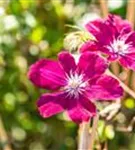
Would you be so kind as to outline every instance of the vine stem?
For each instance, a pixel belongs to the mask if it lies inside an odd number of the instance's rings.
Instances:
[[[108,9],[107,4],[107,0],[99,0],[100,6],[101,11],[102,15],[104,18],[108,16]]]
[[[127,12],[126,17],[127,19],[131,24],[134,29],[135,14],[135,1],[133,0],[128,0],[127,3]]]
[[[92,127],[92,131],[90,137],[90,141],[88,150],[93,150],[93,147],[96,136],[97,129],[98,125],[99,115],[98,113],[94,118],[93,124]]]
[[[89,131],[89,122],[82,122],[84,123],[80,124],[79,131],[79,143],[78,150],[88,150],[89,136],[90,138]]]
[[[117,77],[109,70],[108,69],[106,73],[111,76],[118,80],[120,83],[120,84],[125,91],[126,92],[130,95],[135,99],[135,92],[131,89]]]

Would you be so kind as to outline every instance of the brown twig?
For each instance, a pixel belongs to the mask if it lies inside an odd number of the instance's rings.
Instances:
[[[134,91],[135,89],[135,82],[134,84],[135,78],[135,72],[132,72],[131,79],[131,87]]]
[[[111,68],[113,72],[116,76],[119,76],[120,71],[120,67],[118,62],[112,62],[111,64]]]
[[[107,0],[99,0],[100,5],[100,9],[103,17],[104,18],[108,16],[108,11]]]
[[[78,150],[87,150],[88,149],[88,145],[90,136],[89,131],[89,122],[84,122],[80,125],[79,130],[79,143]]]
[[[127,13],[126,17],[127,19],[131,24],[134,29],[135,14],[135,1],[133,0],[128,0],[127,3]]]
[[[98,114],[94,117],[94,121],[92,127],[92,131],[90,137],[89,150],[93,150],[94,140],[95,142],[97,128],[98,126],[99,114]]]

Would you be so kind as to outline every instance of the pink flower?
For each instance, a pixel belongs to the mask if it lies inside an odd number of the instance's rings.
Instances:
[[[93,53],[88,52],[81,54],[78,63],[76,63],[74,57],[70,53],[66,52],[61,52],[58,56],[58,61],[43,59],[37,62],[31,66],[28,74],[29,78],[36,86],[50,90],[54,91],[54,93],[43,94],[39,99],[37,105],[41,116],[45,117],[49,117],[56,114],[64,111],[65,110],[67,111],[70,118],[75,122],[79,123],[83,121],[88,121],[90,117],[94,116],[96,113],[96,108],[94,104],[93,105],[94,100],[112,100],[118,98],[122,95],[123,91],[119,84],[117,80],[109,76],[103,74],[108,66],[104,59]]]
[[[119,60],[120,64],[127,68],[135,70],[135,33],[133,30],[132,32],[131,25],[127,22],[129,21],[123,20],[118,16],[113,15],[109,15],[107,19],[103,20],[104,19],[100,19],[90,22],[86,25],[86,29],[95,36],[96,40],[97,41],[89,41],[82,45],[81,50],[82,52],[92,50],[97,51],[97,50],[102,52],[108,55],[108,60],[111,61]]]

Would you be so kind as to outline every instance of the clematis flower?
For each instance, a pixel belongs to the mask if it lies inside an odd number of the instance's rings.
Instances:
[[[109,15],[107,19],[100,19],[90,22],[87,24],[86,25],[86,29],[95,36],[96,40],[94,41],[89,41],[82,45],[81,49],[80,49],[82,52],[87,51],[99,51],[104,53],[108,55],[108,60],[110,61],[114,61],[118,60],[122,66],[135,70],[135,33],[133,30],[132,32],[131,25],[127,22],[129,21],[123,20],[119,16],[113,15]]]
[[[71,119],[75,122],[79,123],[83,121],[88,121],[90,117],[93,117],[96,113],[96,108],[94,104],[94,100],[111,100],[116,99],[122,96],[123,91],[119,84],[117,80],[109,76],[104,74],[105,71],[108,66],[105,60],[96,54],[90,52],[82,53],[79,58],[77,63],[74,58],[70,53],[66,52],[61,52],[58,56],[58,61],[46,59],[43,59],[38,61],[30,67],[28,74],[30,80],[38,87],[53,91],[53,92],[46,94],[41,95],[37,103],[38,109],[41,115],[46,118],[61,112],[66,111]]]

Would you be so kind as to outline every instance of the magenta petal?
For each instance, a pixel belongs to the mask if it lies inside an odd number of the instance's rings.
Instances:
[[[64,110],[65,106],[65,94],[63,93],[56,93],[54,94],[46,94],[42,95],[38,101],[37,106],[38,106],[38,110],[39,110],[41,116],[45,117],[49,117],[58,113],[62,112]]]
[[[130,44],[135,47],[135,32],[130,32],[128,35],[126,42],[128,44]]]
[[[77,123],[85,122],[89,121],[90,117],[92,116],[91,112],[90,112],[86,109],[82,105],[79,101],[80,100],[74,99],[70,99],[68,103],[68,110],[67,108],[68,114],[71,119],[72,120]]]
[[[97,79],[97,81],[95,81],[95,83],[90,86],[87,91],[87,94],[90,99],[101,100],[113,100],[119,98],[123,95],[123,90],[120,85],[118,81],[110,76],[106,75],[104,75]]]
[[[65,72],[69,74],[71,71],[75,71],[76,67],[76,65],[75,61],[73,57],[70,53],[66,52],[61,52],[61,54],[60,52],[58,56],[59,60],[59,61],[65,71]]]
[[[99,45],[102,45],[100,46],[105,45],[110,44],[110,43],[113,39],[117,31],[115,27],[111,24],[107,24],[109,23],[104,20],[98,19],[96,20],[95,20],[86,24],[86,29],[95,36],[96,40],[98,41]]]
[[[98,43],[97,43],[94,41],[88,41],[82,45],[80,49],[80,52],[93,51],[99,50],[98,49]]]
[[[135,50],[134,48],[134,52],[130,53],[131,54],[126,54],[126,55],[121,57],[119,60],[121,65],[127,68],[131,69],[135,71]]]
[[[114,61],[118,59],[119,58],[119,54],[115,53],[117,54],[113,53],[108,53],[108,55],[107,60],[110,61]]]
[[[78,65],[78,70],[82,73],[84,73],[86,78],[90,78],[103,74],[108,66],[106,61],[98,55],[94,53],[88,52],[84,52],[86,53],[82,53],[82,55],[80,57]]]
[[[97,35],[95,34],[100,32],[99,26],[100,27],[102,25],[104,20],[102,19],[96,19],[96,20],[88,22],[85,27],[86,27],[87,30],[95,36]]]
[[[91,117],[95,116],[97,111],[96,112],[96,108],[94,104],[87,98],[83,96],[81,96],[79,100],[80,104],[88,111],[89,111]]]
[[[110,20],[111,25],[113,22],[114,27],[115,25],[119,33],[122,29],[123,31],[123,27],[126,34],[127,33],[131,31],[132,29],[131,25],[127,20],[123,20],[120,16],[110,14],[107,19],[109,22]]]
[[[28,74],[29,79],[37,86],[43,88],[47,88],[45,89],[52,90],[57,89],[64,85],[65,85],[65,78],[64,80],[65,75],[64,72],[61,67],[56,61],[43,59],[39,61],[38,61],[30,67]]]

